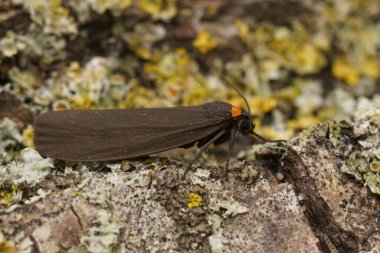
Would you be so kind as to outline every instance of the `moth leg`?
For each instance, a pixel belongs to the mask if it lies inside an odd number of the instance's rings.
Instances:
[[[227,130],[223,129],[205,144],[202,146],[196,155],[193,159],[189,164],[186,169],[185,172],[182,177],[182,180],[185,179],[186,176],[189,170],[193,164],[194,162],[198,160],[202,153],[203,152],[214,142],[223,135],[226,131]]]
[[[233,128],[231,131],[230,135],[229,146],[227,157],[226,165],[225,170],[225,176],[227,179],[228,174],[230,158],[231,158],[231,154],[233,147],[234,143],[237,130],[236,128]]]

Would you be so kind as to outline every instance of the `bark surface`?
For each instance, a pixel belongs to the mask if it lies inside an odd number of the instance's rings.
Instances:
[[[349,149],[334,144],[334,138],[328,135],[332,122],[315,128],[282,146],[268,146],[257,153],[257,161],[236,161],[232,167],[227,181],[224,177],[223,169],[210,166],[201,166],[189,173],[183,182],[180,177],[184,170],[182,163],[170,159],[156,158],[104,165],[88,164],[89,172],[83,169],[79,172],[59,171],[59,166],[39,186],[30,189],[30,193],[36,195],[24,204],[1,210],[0,225],[6,245],[12,245],[21,252],[214,252],[352,252],[367,251],[380,247],[380,205],[379,196],[375,195],[349,175],[341,173],[340,169],[347,160],[350,152],[361,149],[348,122],[340,133]]]

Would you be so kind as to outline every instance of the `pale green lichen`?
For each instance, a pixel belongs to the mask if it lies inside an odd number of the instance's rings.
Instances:
[[[218,213],[222,212],[222,216],[225,218],[229,216],[236,216],[236,215],[248,212],[248,208],[242,205],[231,196],[222,186],[219,182],[215,183],[211,183],[199,177],[204,175],[204,173],[200,174],[198,173],[192,176],[193,183],[204,187],[207,192],[208,202],[207,208],[210,212],[214,213]],[[198,200],[202,199],[197,198]]]
[[[134,27],[134,32],[123,31],[126,29],[121,26],[117,28],[122,35],[123,40],[130,45],[131,48],[138,57],[145,60],[151,60],[154,58],[154,54],[153,50],[155,43],[164,39],[167,33],[163,25],[157,24],[153,24],[149,22],[138,24]]]
[[[220,192],[221,196],[210,196],[209,204],[208,208],[213,211],[217,211],[224,210],[223,217],[232,216],[234,216],[248,212],[248,208],[243,206],[238,202],[235,200],[230,196],[229,196],[225,193],[221,193]]]
[[[77,26],[74,19],[70,14],[68,9],[63,6],[61,0],[53,0],[49,1],[39,0],[24,0],[23,3],[24,7],[28,10],[31,15],[32,20],[37,24],[41,26],[43,33],[53,34],[58,35],[73,35],[77,34]]]
[[[358,180],[364,183],[364,185],[368,186],[373,193],[380,195],[380,174],[379,170],[380,158],[380,109],[370,108],[369,109],[357,112],[354,116],[353,128],[353,132],[356,137],[361,139],[357,142],[361,145],[361,149],[355,151],[350,154],[349,159],[341,168],[341,171],[353,175]]]
[[[48,158],[45,159],[40,156],[37,151],[30,148],[26,148],[21,151],[20,157],[19,161],[13,161],[9,163],[4,166],[0,166],[0,185],[16,185],[25,184],[31,186],[36,186],[40,182],[50,173],[50,169],[54,167],[52,159]]]
[[[109,191],[105,189],[101,188],[100,188],[93,189],[95,190],[85,192],[83,195],[89,202],[89,203],[96,204],[97,204],[105,208],[109,206],[110,202],[110,198],[111,196]]]
[[[118,219],[116,215],[111,214],[105,210],[99,210],[97,215],[97,219],[92,223],[94,223],[92,227],[90,227],[85,236],[82,236],[80,240],[82,246],[85,247],[88,252],[95,253],[107,253],[114,252],[114,246],[117,246],[118,242],[118,239],[120,231],[120,226],[118,223]]]
[[[44,66],[48,66],[53,63],[61,61],[65,59],[67,55],[66,48],[67,43],[65,38],[49,34],[39,33],[35,35],[28,37],[27,41],[28,45],[23,51],[24,55],[35,55],[39,60],[39,64]]]
[[[24,36],[18,35],[10,31],[8,31],[6,36],[1,39],[0,42],[0,58],[11,57],[15,55],[21,50],[25,49],[26,45],[26,40]]]
[[[210,222],[212,225],[213,230],[213,234],[208,238],[209,244],[213,253],[220,253],[224,252],[224,246],[223,244],[228,242],[228,240],[227,239],[223,237],[222,233],[223,229],[221,227],[222,218],[215,214],[213,214],[208,217],[209,224]]]
[[[23,142],[23,138],[17,127],[16,123],[11,120],[7,118],[6,118],[0,121],[0,142],[1,162],[9,162],[10,160],[14,158],[14,151],[16,146],[21,144]]]

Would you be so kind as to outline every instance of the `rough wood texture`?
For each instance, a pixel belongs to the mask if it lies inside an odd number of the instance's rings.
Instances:
[[[36,193],[36,187],[29,190],[40,197],[30,203],[19,206],[14,210],[2,209],[0,217],[1,230],[9,245],[13,244],[21,252],[297,252],[353,252],[366,251],[380,247],[380,203],[379,198],[349,176],[341,173],[339,169],[347,159],[347,149],[334,146],[328,136],[328,125],[320,125],[308,133],[288,143],[285,147],[262,150],[256,162],[236,162],[227,182],[219,168],[205,167],[189,173],[185,181],[179,180],[184,167],[177,162],[158,158],[141,161],[131,161],[107,167],[93,168],[88,172],[83,169],[79,172],[68,171],[51,174],[38,188],[44,189]],[[344,129],[345,141],[352,143],[351,150],[359,149],[349,127]],[[189,192],[201,197],[201,201],[189,201]],[[283,180],[280,176],[282,171],[286,175]]]
[[[363,188],[350,176],[340,172],[340,168],[348,159],[348,154],[358,149],[358,145],[350,127],[344,135],[350,138],[345,139],[345,148],[338,150],[326,136],[326,127],[321,126],[312,132],[310,137],[305,139],[299,137],[287,150],[287,155],[283,160],[285,164],[284,168],[297,193],[303,196],[301,202],[306,208],[305,214],[316,235],[321,239],[322,249],[327,252],[355,252],[380,246],[380,206],[379,197],[369,192],[368,188]],[[349,149],[349,143],[354,145]]]

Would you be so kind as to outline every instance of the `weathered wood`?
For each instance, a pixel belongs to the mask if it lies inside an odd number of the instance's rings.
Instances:
[[[12,211],[3,208],[0,217],[1,230],[7,241],[13,241],[19,251],[28,242],[29,248],[37,252],[243,252],[357,252],[379,247],[380,226],[379,221],[380,199],[349,176],[340,172],[339,168],[346,159],[345,150],[334,146],[326,136],[326,125],[320,125],[311,131],[307,137],[299,137],[281,148],[270,148],[268,152],[262,151],[257,162],[236,162],[227,181],[223,176],[223,171],[213,167],[202,167],[190,173],[185,181],[180,181],[183,165],[172,160],[154,159],[124,162],[119,169],[116,164],[112,169],[101,167],[92,172],[57,172],[52,174],[37,187],[31,187],[25,195],[34,196],[38,187],[49,193],[45,196],[40,192],[41,200],[28,204],[24,204]],[[194,193],[202,199],[200,206],[189,208],[189,193]],[[355,143],[353,135],[345,134],[348,142]],[[287,176],[281,180],[281,171]],[[277,178],[273,171],[279,171]],[[99,166],[93,163],[90,168]]]

